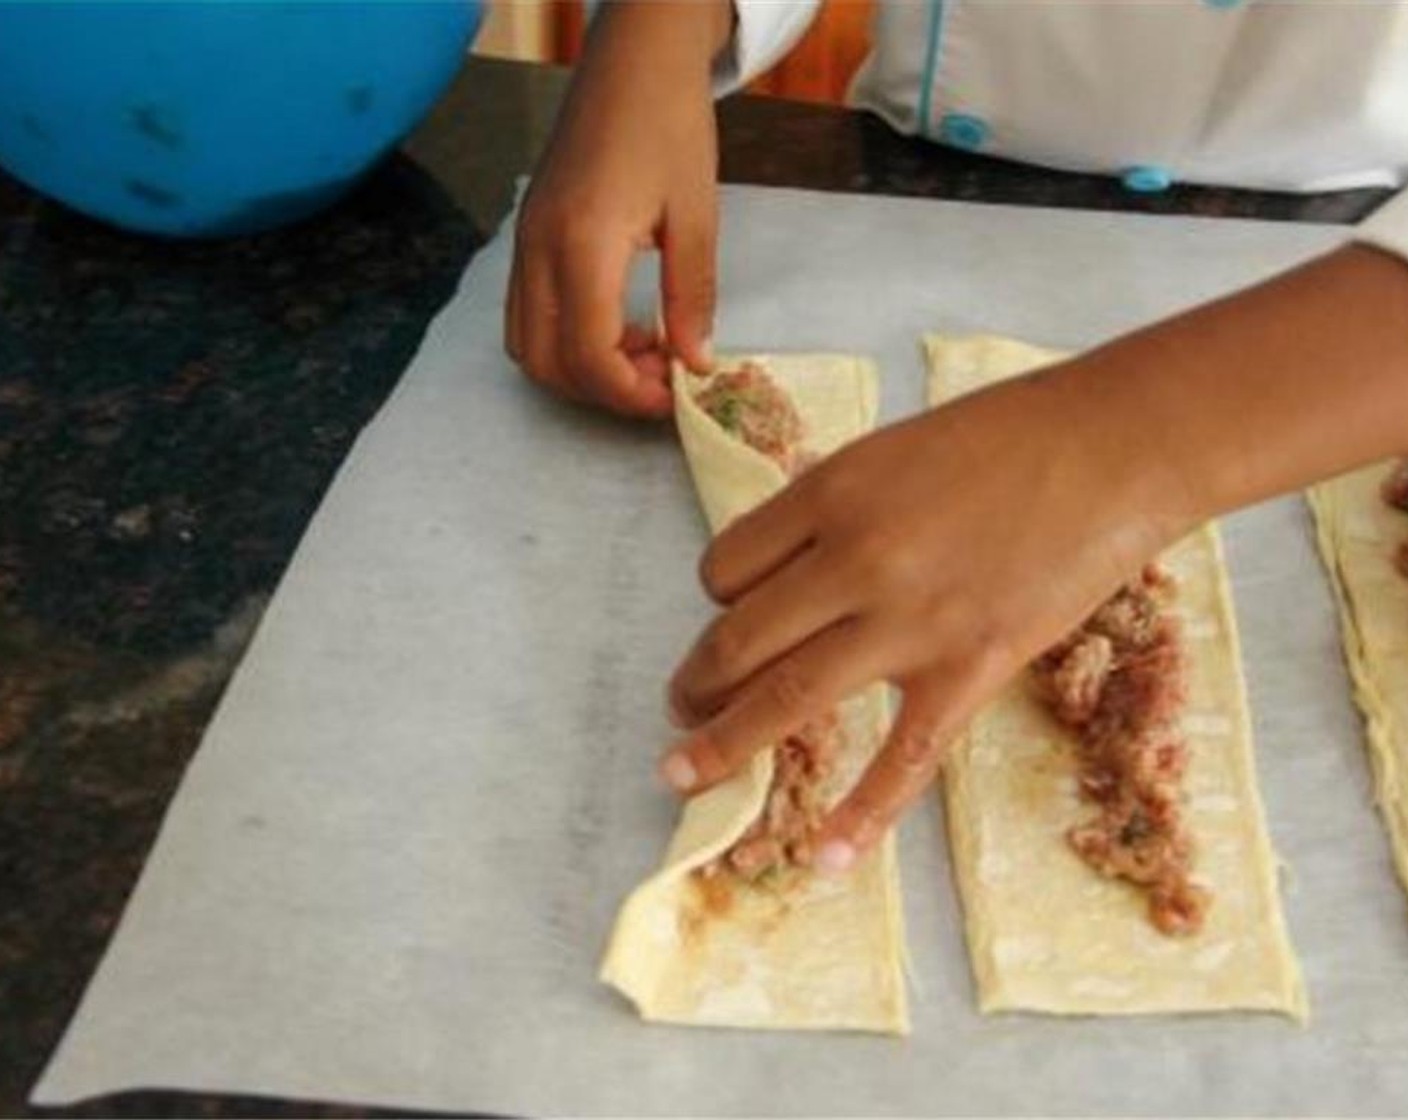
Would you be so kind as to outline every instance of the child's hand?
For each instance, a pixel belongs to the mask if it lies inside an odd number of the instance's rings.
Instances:
[[[533,379],[561,393],[630,414],[665,415],[670,409],[667,354],[672,351],[693,368],[707,368],[714,302],[717,152],[710,79],[711,60],[727,40],[732,20],[730,0],[621,0],[604,6],[551,142],[521,209],[506,308],[505,335],[507,351]],[[626,326],[622,307],[633,254],[653,245],[662,251],[663,314],[668,347],[648,332]]]
[[[664,760],[664,776],[678,789],[702,789],[734,771],[752,754],[876,679],[892,680],[903,692],[903,705],[882,753],[824,826],[818,858],[823,869],[840,870],[883,834],[934,775],[947,744],[982,704],[1036,655],[1058,640],[1146,560],[1193,526],[1233,508],[1408,450],[1408,267],[1368,246],[1348,246],[1251,288],[1132,334],[1068,363],[992,389],[873,435],[839,452],[721,534],[705,555],[702,578],[725,608],[681,666],[672,685],[673,706],[694,732]]]
[[[1158,434],[1139,422],[1137,406],[1097,392],[1058,369],[1007,384],[866,437],[800,477],[790,488],[719,535],[704,557],[702,576],[709,593],[727,608],[699,639],[672,681],[671,706],[693,732],[663,763],[670,784],[696,790],[737,770],[751,754],[873,680],[888,679],[901,688],[904,702],[883,751],[824,827],[818,859],[824,870],[840,871],[890,826],[933,777],[948,743],[983,702],[1185,528],[1178,485],[1162,467]]]

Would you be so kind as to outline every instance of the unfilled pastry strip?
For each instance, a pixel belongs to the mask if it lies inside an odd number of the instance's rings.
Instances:
[[[907,1033],[908,1019],[902,964],[904,934],[894,836],[889,834],[866,860],[845,877],[825,878],[797,868],[751,881],[736,874],[727,863],[729,852],[763,813],[774,779],[774,749],[759,750],[742,773],[687,802],[662,866],[629,896],[618,915],[600,977],[629,997],[645,1019],[725,1028],[838,1029]],[[719,370],[733,370],[753,362],[786,391],[804,426],[808,451],[822,457],[875,426],[877,379],[871,362],[840,355],[755,355],[720,359]],[[707,383],[677,370],[674,385],[678,430],[706,517],[714,533],[783,487],[788,480],[782,466],[726,431],[695,400]],[[823,804],[832,804],[850,787],[882,742],[889,721],[885,685],[875,685],[844,702],[838,710],[839,754],[820,791]]]
[[[1408,577],[1395,566],[1395,557],[1408,533],[1408,518],[1381,499],[1381,487],[1395,465],[1385,462],[1340,476],[1308,490],[1320,554],[1332,580],[1340,616],[1341,638],[1358,706],[1363,716],[1375,783],[1375,795],[1387,827],[1399,878],[1408,888]]]
[[[1197,845],[1196,876],[1214,898],[1201,932],[1189,937],[1164,937],[1149,921],[1145,899],[1125,881],[1101,877],[1072,851],[1065,835],[1091,811],[1078,792],[1074,743],[1023,675],[974,719],[946,763],[944,790],[951,845],[980,1007],[985,1012],[1020,1010],[1062,1014],[1121,1014],[1247,1010],[1278,1012],[1302,1021],[1307,1014],[1303,987],[1282,916],[1275,863],[1255,778],[1251,731],[1230,590],[1218,534],[1209,524],[1164,553],[1160,564],[1178,584],[1176,607],[1186,645],[1187,697],[1181,728],[1189,747],[1184,817]],[[994,336],[936,337],[925,338],[929,402],[935,405],[1058,360],[1062,354]]]

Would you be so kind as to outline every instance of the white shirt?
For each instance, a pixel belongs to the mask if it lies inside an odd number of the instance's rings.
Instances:
[[[1119,176],[1131,190],[1159,190],[1176,181],[1307,192],[1371,186],[1402,188],[1408,179],[1408,1],[1390,0],[877,0],[873,50],[852,82],[850,101],[878,113],[898,129],[954,146],[1055,168]],[[816,11],[818,0],[734,0],[737,16],[734,44],[715,72],[720,92],[742,84],[774,64],[802,34]],[[1358,227],[1355,236],[1408,258],[1408,192],[1401,192]]]

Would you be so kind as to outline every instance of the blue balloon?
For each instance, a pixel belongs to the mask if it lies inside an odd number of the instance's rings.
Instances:
[[[303,0],[299,2],[191,0],[87,0],[83,2],[7,3],[0,0],[0,165],[20,180],[82,212],[132,230],[179,236],[223,236],[267,229],[305,217],[341,196],[422,119],[456,74],[483,16],[479,0]]]

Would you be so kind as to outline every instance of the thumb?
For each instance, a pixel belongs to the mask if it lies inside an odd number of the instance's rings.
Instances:
[[[661,241],[663,314],[667,340],[671,350],[694,372],[706,373],[712,366],[712,335],[716,294],[717,202],[713,184],[686,203],[668,211]]]

